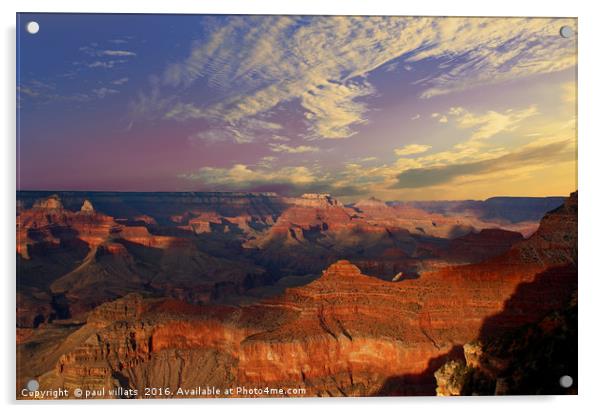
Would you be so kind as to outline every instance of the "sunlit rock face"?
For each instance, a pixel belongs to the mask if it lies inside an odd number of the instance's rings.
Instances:
[[[80,210],[80,212],[85,213],[94,213],[94,207],[90,201],[86,199],[84,201]]]
[[[49,212],[54,211],[60,211],[63,209],[63,205],[58,195],[51,195],[49,197],[35,201],[32,208],[37,210]]]

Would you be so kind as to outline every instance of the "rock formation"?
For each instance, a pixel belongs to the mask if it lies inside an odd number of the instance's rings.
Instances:
[[[38,200],[34,203],[33,208],[35,209],[47,211],[59,211],[63,209],[63,206],[59,196],[55,194],[46,198]]]
[[[217,283],[228,282],[241,286],[249,274],[262,273],[260,269],[246,262],[234,262],[225,258],[213,257],[199,250],[192,234],[160,235],[149,232],[148,222],[138,221],[122,223],[98,211],[86,200],[78,212],[64,208],[59,197],[54,195],[35,203],[34,208],[21,210],[17,218],[18,290],[18,326],[23,327],[39,326],[41,319],[45,322],[61,317],[53,307],[52,300],[57,296],[66,297],[70,310],[62,312],[72,317],[82,317],[87,311],[104,302],[113,300],[133,291],[146,291],[185,297],[194,301],[208,301]]]
[[[517,328],[534,323],[566,304],[576,288],[577,243],[577,195],[573,193],[564,205],[545,215],[536,234],[525,240],[515,233],[487,231],[458,240],[456,254],[462,254],[479,235],[491,249],[501,245],[500,254],[472,264],[441,267],[393,282],[364,274],[352,259],[337,259],[338,240],[347,248],[366,242],[363,253],[400,260],[429,247],[433,253],[454,243],[449,240],[424,240],[403,229],[376,225],[359,212],[322,197],[305,199],[321,206],[294,205],[284,209],[273,225],[256,231],[265,237],[245,240],[253,249],[233,243],[246,233],[232,230],[232,234],[195,233],[178,228],[157,235],[144,226],[125,226],[104,215],[64,211],[49,219],[35,209],[20,212],[20,226],[28,237],[27,248],[56,239],[61,246],[68,237],[56,228],[71,228],[82,233],[88,251],[79,266],[50,280],[56,308],[60,308],[59,296],[81,295],[89,303],[92,290],[106,294],[94,309],[68,307],[81,315],[82,326],[65,328],[50,345],[38,340],[48,334],[42,327],[38,336],[22,333],[18,353],[21,363],[18,387],[28,377],[39,377],[43,389],[56,387],[111,390],[119,387],[129,390],[127,397],[138,397],[145,387],[193,388],[200,385],[266,387],[303,387],[309,395],[435,394],[435,373],[467,343],[513,333]],[[270,253],[274,263],[284,251],[289,259],[314,260],[319,245],[325,261],[332,260],[314,280],[305,285],[287,288],[283,293],[239,306],[220,305],[195,294],[195,287],[238,280],[239,286],[253,281],[248,272],[257,270],[243,254],[258,254],[260,264]],[[463,388],[463,374],[454,363],[437,372],[440,394],[459,394]],[[229,252],[238,245],[240,257],[227,258],[219,254],[227,244]],[[478,350],[468,350],[469,367],[482,360]],[[33,287],[39,293],[48,291],[30,282],[22,292],[29,298]],[[28,363],[34,349],[44,355],[44,362]],[[218,213],[221,224],[238,222]],[[32,315],[44,296],[29,304]],[[33,247],[30,261],[37,259]],[[36,239],[35,230],[44,234]]]
[[[80,210],[81,213],[90,214],[94,213],[95,212],[94,208],[92,204],[89,200],[85,199]]]
[[[437,394],[444,396],[456,395],[557,394],[577,394],[578,385],[577,380],[577,301],[575,293],[564,307],[549,313],[538,321],[507,332],[503,335],[494,337],[483,335],[477,340],[468,343],[463,346],[463,355],[453,358],[440,367],[434,374],[437,384]],[[574,379],[572,385],[568,388],[561,386],[559,379],[564,376],[569,376]]]

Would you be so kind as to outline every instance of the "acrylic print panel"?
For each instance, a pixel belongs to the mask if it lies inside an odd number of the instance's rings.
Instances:
[[[561,394],[577,394],[577,255],[576,102],[577,20],[564,18],[499,18],[64,14],[18,14],[17,19],[18,178],[17,187],[17,399],[41,399]]]

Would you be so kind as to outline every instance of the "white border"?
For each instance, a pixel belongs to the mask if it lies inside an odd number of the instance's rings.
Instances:
[[[558,412],[593,410],[601,404],[597,397],[600,380],[600,327],[601,260],[597,259],[602,250],[601,179],[601,138],[599,99],[602,95],[600,84],[600,45],[602,21],[593,1],[559,1],[529,2],[525,0],[506,0],[495,2],[460,0],[423,0],[415,2],[376,0],[221,0],[160,0],[132,1],[126,4],[123,0],[71,1],[64,0],[42,1],[29,0],[11,1],[0,1],[2,32],[1,76],[3,96],[0,100],[3,134],[0,140],[2,200],[0,204],[1,228],[0,261],[3,265],[2,304],[4,319],[0,341],[3,371],[0,375],[0,390],[3,404],[10,410],[16,408],[35,411],[85,410],[90,412],[133,408],[162,412],[170,401],[145,401],[134,403],[93,402],[84,404],[74,402],[14,403],[15,284],[14,280],[15,258],[15,18],[15,12],[85,12],[275,14],[450,15],[484,16],[566,16],[579,18],[579,243],[580,304],[579,397],[540,397],[468,398],[455,399],[415,398],[308,400],[209,400],[183,401],[176,404],[176,408],[207,409],[225,411],[268,411],[306,412],[310,410],[340,408],[354,412],[363,411],[375,404],[377,409],[388,411],[428,411],[463,412],[470,411],[505,412],[525,408]]]

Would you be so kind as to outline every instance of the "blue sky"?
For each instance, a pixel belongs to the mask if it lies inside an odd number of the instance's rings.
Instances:
[[[558,33],[563,24],[576,28],[575,19],[544,19],[270,16],[20,14],[18,20],[19,189],[86,190],[273,190],[290,196],[309,191],[327,191],[347,201],[374,195],[383,199],[479,199],[497,195],[564,195],[576,189],[576,38],[564,39]],[[32,36],[25,31],[26,22],[34,20],[40,24],[40,32]]]

